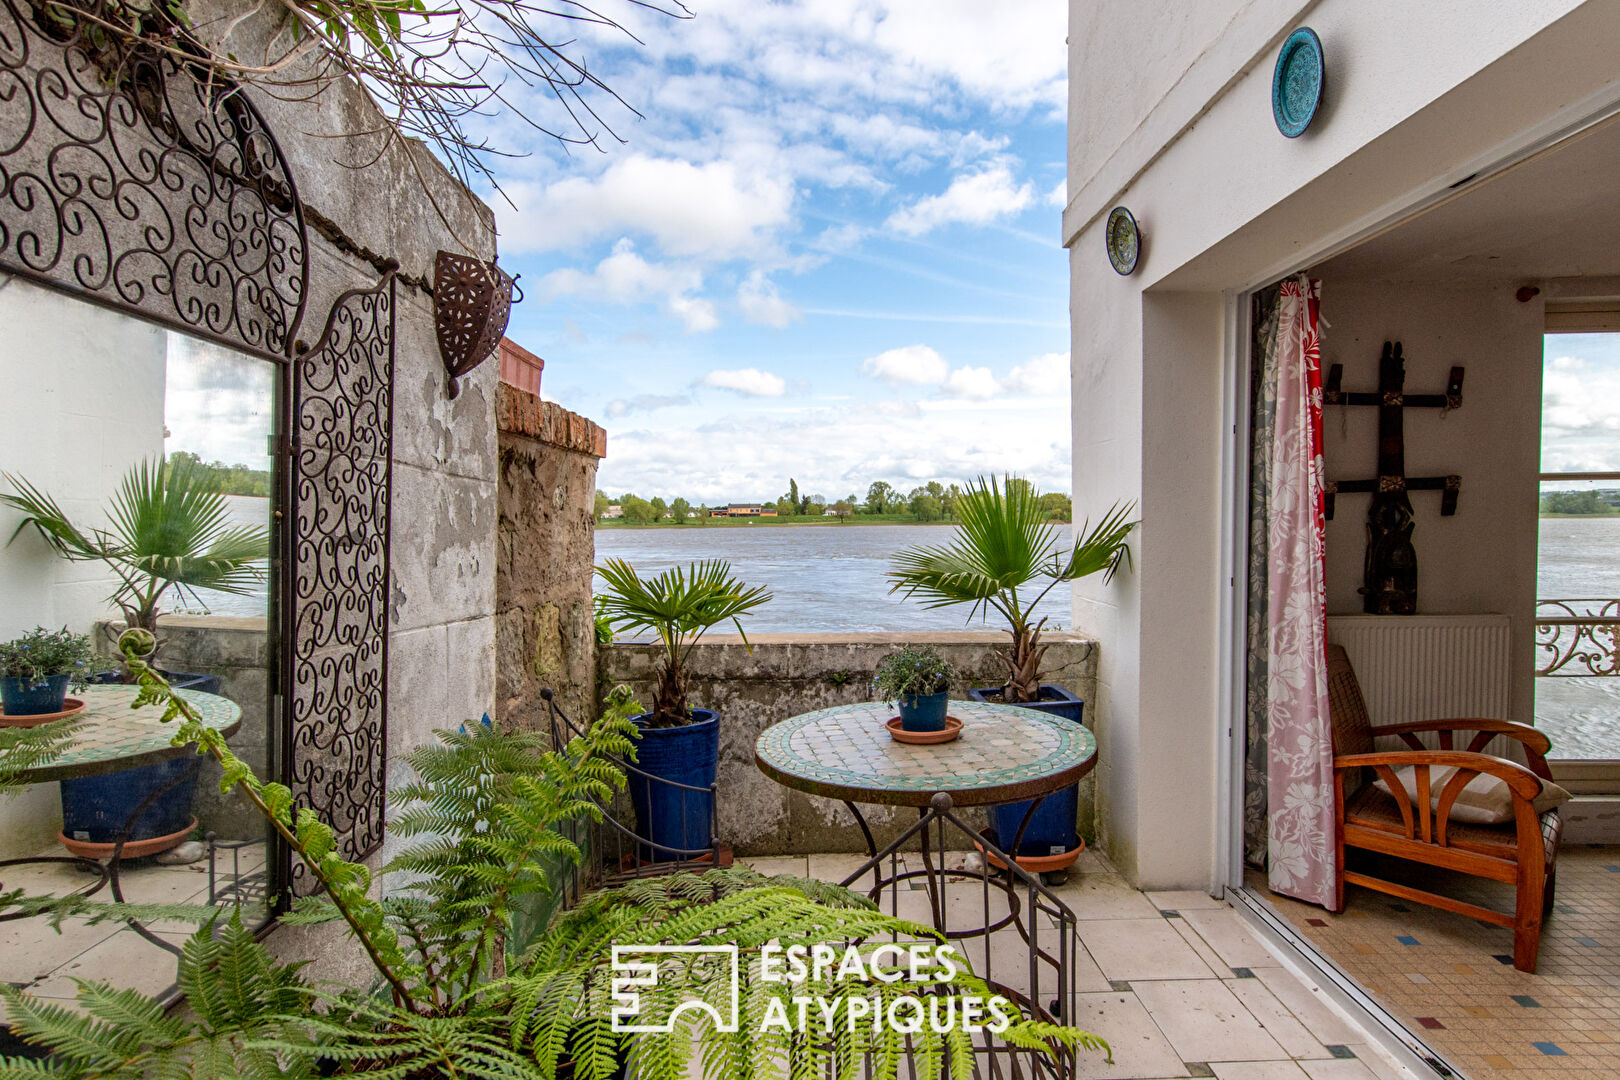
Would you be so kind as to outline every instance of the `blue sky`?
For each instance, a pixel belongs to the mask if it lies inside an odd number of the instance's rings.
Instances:
[[[1066,6],[1056,0],[1011,3],[692,0],[693,19],[673,21],[619,6],[609,10],[647,43],[640,48],[607,31],[584,28],[578,53],[644,117],[603,107],[624,143],[564,150],[509,117],[496,122],[498,140],[531,156],[503,163],[497,206],[502,266],[521,274],[525,300],[514,309],[508,335],[546,359],[543,394],[605,425],[610,438],[598,480],[604,490],[700,500],[772,500],[796,477],[802,490],[836,499],[881,478],[904,490],[931,479],[960,482],[982,472],[1018,471],[1046,489],[1069,489],[1067,257],[1058,244],[1065,161]]]
[[[1620,333],[1588,334],[1548,334],[1545,339],[1542,429],[1542,472],[1620,472]],[[1557,484],[1560,488],[1594,486],[1590,484]],[[1596,487],[1613,487],[1613,482],[1596,482]]]

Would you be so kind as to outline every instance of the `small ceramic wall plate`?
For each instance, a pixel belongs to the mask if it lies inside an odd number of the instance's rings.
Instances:
[[[1279,130],[1286,137],[1295,138],[1304,133],[1316,115],[1322,99],[1325,77],[1325,66],[1321,41],[1316,33],[1308,27],[1301,27],[1290,34],[1280,49],[1275,66],[1272,88],[1272,106],[1274,119]]]
[[[1121,275],[1129,275],[1135,270],[1140,256],[1140,232],[1133,214],[1125,206],[1117,206],[1110,211],[1105,228],[1105,241],[1109,260],[1114,270]]]

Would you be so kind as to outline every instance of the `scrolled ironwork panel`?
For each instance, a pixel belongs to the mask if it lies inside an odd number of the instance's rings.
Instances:
[[[0,0],[0,268],[284,362],[301,319],[308,289],[308,245],[298,193],[274,136],[241,89],[169,54],[135,50],[112,34],[86,32],[91,24],[64,5],[36,6],[24,0]]]
[[[1537,606],[1536,641],[1538,656],[1536,675],[1540,677],[1620,677],[1620,599],[1539,599]]]
[[[338,834],[339,853],[352,861],[374,852],[383,840],[385,784],[388,596],[395,296],[392,272],[374,289],[351,291],[338,299],[320,344],[294,361],[290,472],[292,516],[288,609],[287,663],[289,694],[286,773],[298,804],[314,809]],[[292,868],[294,892],[309,891],[302,867]]]

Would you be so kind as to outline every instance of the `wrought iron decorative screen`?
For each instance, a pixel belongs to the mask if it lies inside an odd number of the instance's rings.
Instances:
[[[113,306],[132,310],[205,337],[284,362],[307,300],[308,248],[299,198],[281,151],[262,118],[241,90],[167,55],[131,51],[114,34],[88,34],[96,9],[87,3],[88,17],[70,16],[68,5],[32,6],[25,0],[0,0],[0,267]]]
[[[373,289],[347,292],[337,301],[319,345],[294,361],[290,459],[291,517],[285,650],[289,706],[284,771],[299,805],[313,808],[337,832],[340,855],[355,860],[375,851],[383,840],[386,734],[388,572],[391,475],[395,286],[391,272]],[[294,893],[310,891],[300,866],[291,877]]]

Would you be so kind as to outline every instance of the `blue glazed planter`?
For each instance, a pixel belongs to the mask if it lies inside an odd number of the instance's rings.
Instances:
[[[39,715],[60,712],[63,708],[66,692],[71,675],[64,673],[45,677],[37,681],[29,678],[9,676],[0,678],[0,695],[6,715],[17,716]]]
[[[643,861],[667,861],[690,857],[712,846],[713,791],[690,791],[667,782],[708,789],[715,784],[718,760],[718,715],[712,710],[690,709],[693,722],[680,727],[656,728],[646,726],[651,713],[632,718],[639,730],[636,767],[627,778],[637,823],[636,833],[653,844],[693,854],[683,855],[644,846],[638,853]]]
[[[1074,850],[1080,843],[1075,823],[1078,810],[1078,783],[1052,793],[1043,800],[1025,829],[1018,851],[1010,853],[1016,856],[1042,856]],[[1043,684],[1040,688],[1042,700],[1017,705],[1051,714],[1078,724],[1082,721],[1084,702],[1059,686]],[[990,807],[991,822],[1004,845],[1010,845],[1032,802],[1027,800]],[[1000,687],[970,689],[969,696],[972,700],[990,703],[1001,703]]]
[[[196,765],[194,758],[190,755],[105,775],[60,781],[64,836],[71,840],[99,844],[114,844],[130,817],[147,797]],[[128,839],[131,843],[175,834],[187,829],[193,820],[191,810],[198,779],[194,773],[158,798],[135,820]]]
[[[934,694],[924,695],[902,695],[897,702],[903,730],[917,732],[932,732],[945,730],[948,701],[948,691],[942,691]]]

